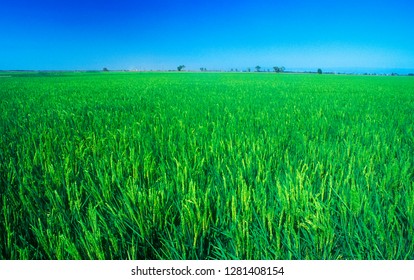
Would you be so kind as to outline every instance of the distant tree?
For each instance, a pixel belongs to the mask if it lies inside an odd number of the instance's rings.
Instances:
[[[322,69],[319,68],[317,71],[318,74],[322,74],[322,72],[323,74]]]
[[[279,66],[275,66],[273,67],[274,71],[274,72],[278,73],[283,72],[285,71],[285,67],[284,66],[278,67]]]
[[[249,66],[247,69],[247,72],[251,72],[251,68]]]
[[[185,67],[185,65],[179,65],[177,68],[178,71],[182,71]]]
[[[103,72],[109,72],[108,68],[104,67],[103,70]]]
[[[256,72],[260,72],[261,67],[259,65],[255,67],[256,71]]]
[[[201,66],[200,71],[203,72],[207,71],[207,69],[203,67],[202,68]]]

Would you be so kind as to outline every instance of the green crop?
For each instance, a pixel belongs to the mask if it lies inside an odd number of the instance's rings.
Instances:
[[[0,80],[0,259],[340,259],[414,259],[414,80],[410,77],[381,77],[252,73],[38,73],[12,74]]]

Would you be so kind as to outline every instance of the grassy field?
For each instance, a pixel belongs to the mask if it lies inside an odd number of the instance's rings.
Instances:
[[[414,79],[410,77],[383,77],[254,73],[11,73],[0,79],[0,259],[340,259],[414,259]]]

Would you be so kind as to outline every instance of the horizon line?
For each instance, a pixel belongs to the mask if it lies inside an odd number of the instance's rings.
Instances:
[[[208,69],[204,67],[196,68],[191,68],[180,70],[176,68],[170,69],[163,69],[147,67],[132,68],[128,69],[117,68],[111,69],[107,67],[103,67],[100,69],[24,69],[0,69],[0,72],[218,72],[241,73],[313,73],[317,73],[320,68],[322,73],[329,74],[387,74],[410,75],[414,75],[414,68],[382,67],[315,67],[296,67],[278,72],[273,69],[275,67],[259,66],[261,70],[257,71],[255,67],[244,67],[240,68],[236,67],[229,67],[218,69]],[[282,65],[277,67],[283,67]]]

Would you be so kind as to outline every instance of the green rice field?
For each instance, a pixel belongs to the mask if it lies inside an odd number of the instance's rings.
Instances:
[[[414,77],[404,77],[255,73],[24,73],[0,73],[0,214],[0,259],[93,260],[157,259],[168,260],[195,259],[234,259],[341,260],[377,260],[414,259]]]

